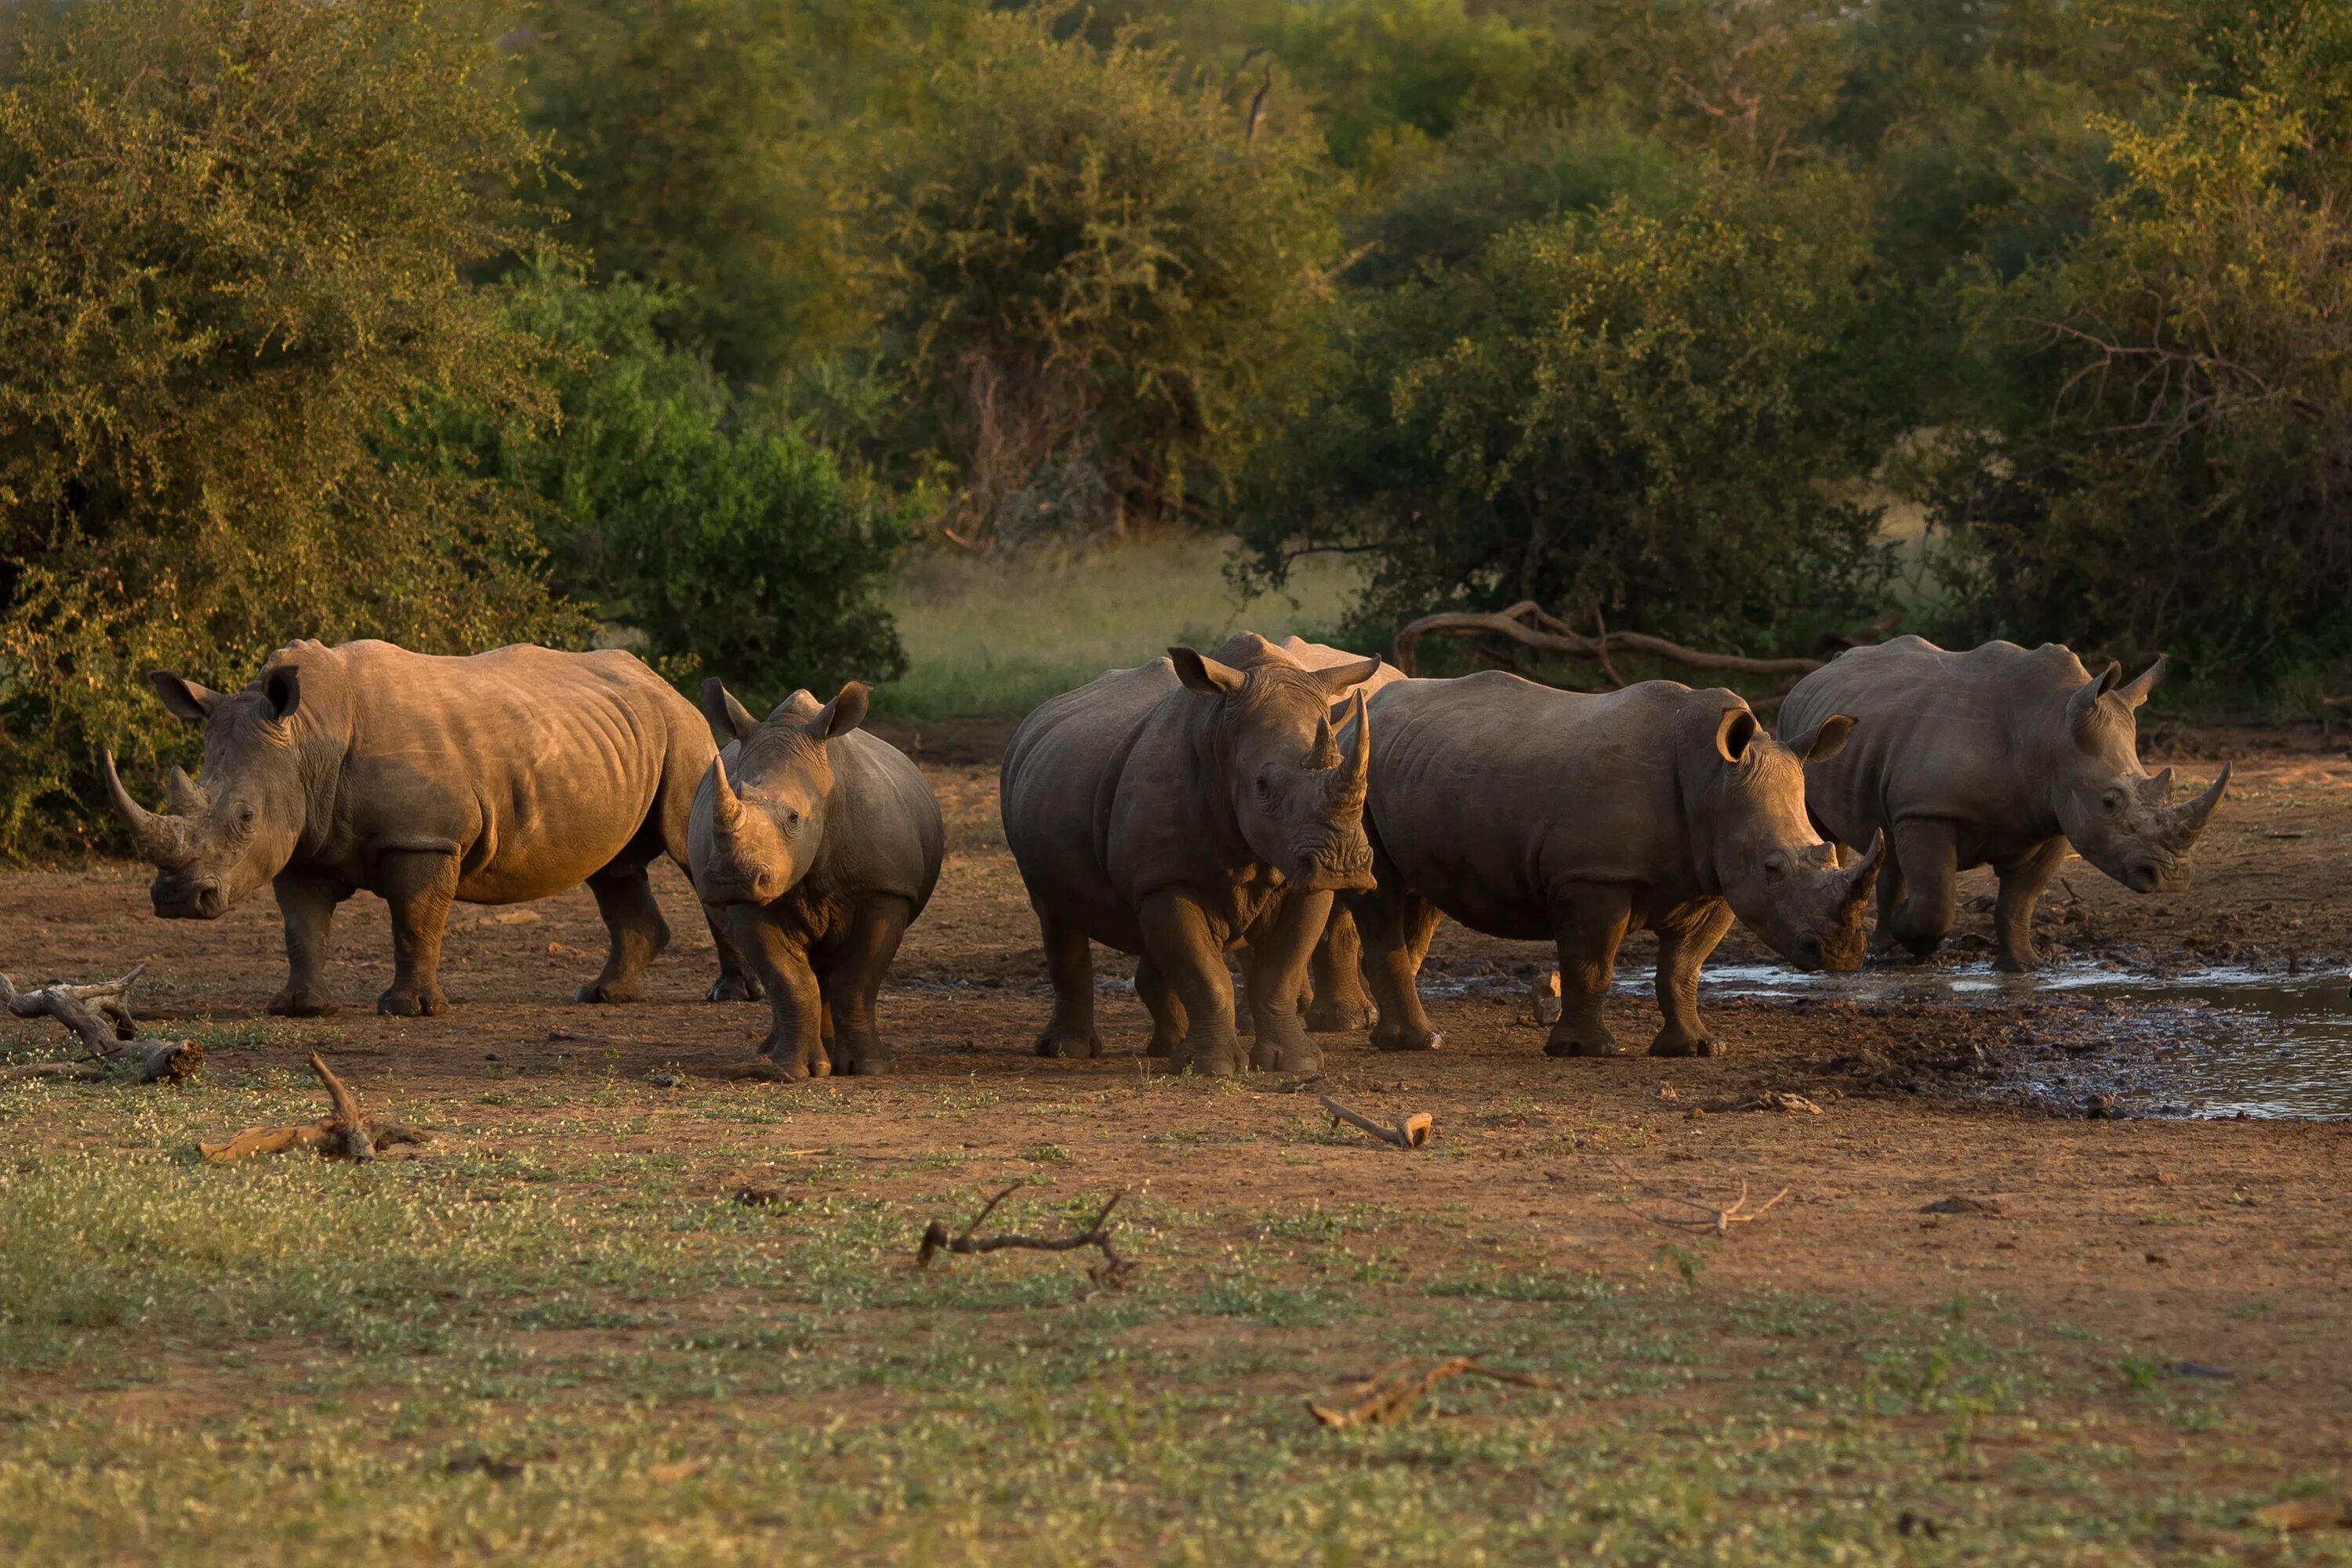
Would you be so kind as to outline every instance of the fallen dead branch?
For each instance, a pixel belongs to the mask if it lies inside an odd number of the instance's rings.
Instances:
[[[1824,1115],[1822,1107],[1809,1099],[1792,1092],[1775,1090],[1763,1091],[1708,1101],[1700,1108],[1710,1113],[1750,1111],[1774,1111],[1793,1114]]]
[[[1433,1118],[1428,1113],[1413,1113],[1391,1126],[1380,1123],[1327,1097],[1318,1097],[1318,1102],[1336,1122],[1345,1122],[1401,1151],[1420,1149],[1427,1143],[1433,1126]]]
[[[0,1068],[0,1083],[49,1076],[92,1082],[109,1076],[101,1063],[129,1062],[135,1067],[139,1082],[183,1081],[202,1067],[203,1048],[192,1040],[140,1039],[128,999],[129,987],[145,970],[143,962],[114,980],[89,984],[55,983],[20,993],[7,976],[0,973],[0,1004],[14,1016],[28,1019],[48,1016],[79,1037],[89,1059],[73,1063],[39,1062]]]
[[[1307,1407],[1321,1426],[1333,1429],[1392,1423],[1403,1418],[1441,1383],[1456,1376],[1475,1376],[1517,1386],[1559,1392],[1561,1384],[1531,1374],[1488,1367],[1475,1355],[1446,1358],[1416,1373],[1412,1360],[1396,1362],[1354,1387],[1351,1404],[1338,1409],[1309,1401]]]
[[[1498,613],[1445,612],[1425,616],[1408,624],[1395,637],[1394,662],[1406,676],[1415,675],[1417,645],[1422,638],[1432,635],[1470,638],[1496,637],[1531,649],[1592,660],[1613,684],[1625,684],[1616,673],[1611,656],[1619,653],[1640,654],[1692,668],[1752,675],[1806,675],[1824,666],[1827,658],[1797,657],[1761,658],[1691,649],[1664,638],[1639,633],[1607,631],[1604,624],[1593,637],[1579,633],[1531,600],[1519,602]],[[1882,639],[1903,617],[1898,614],[1883,618],[1852,636],[1827,638],[1824,653]]]
[[[1642,1216],[1655,1224],[1673,1228],[1727,1237],[1733,1225],[1753,1224],[1785,1199],[1791,1190],[1785,1186],[1770,1199],[1753,1209],[1748,1208],[1749,1185],[1743,1180],[1738,1197],[1728,1205],[1720,1207],[1655,1191],[1612,1158],[1611,1162],[1622,1177],[1653,1201],[1670,1202],[1696,1211],[1706,1218],[1687,1219],[1651,1215]]]
[[[311,1149],[322,1157],[372,1162],[380,1149],[395,1145],[425,1143],[426,1133],[392,1119],[366,1114],[356,1094],[313,1051],[308,1063],[326,1090],[331,1115],[319,1121],[293,1126],[248,1128],[221,1144],[198,1144],[201,1156],[209,1163],[224,1163],[294,1149]]]
[[[1096,1282],[1113,1288],[1121,1287],[1137,1263],[1119,1255],[1113,1246],[1106,1223],[1125,1194],[1115,1194],[1084,1230],[1065,1237],[1035,1237],[1015,1234],[975,1236],[976,1229],[996,1207],[1024,1184],[1015,1181],[994,1194],[960,1232],[951,1236],[943,1223],[934,1220],[927,1226],[919,1247],[917,1267],[925,1267],[940,1252],[962,1255],[978,1255],[1006,1249],[1065,1252],[1089,1247],[1098,1249],[1105,1259],[1101,1267],[1088,1270]]]

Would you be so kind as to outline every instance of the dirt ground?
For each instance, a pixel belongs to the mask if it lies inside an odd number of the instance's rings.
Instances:
[[[950,853],[937,900],[909,934],[881,1009],[900,1057],[897,1077],[841,1086],[868,1102],[854,1129],[855,1152],[881,1168],[955,1142],[982,1156],[1050,1136],[1088,1190],[1138,1189],[1179,1205],[1379,1205],[1393,1211],[1483,1215],[1458,1247],[1605,1273],[1654,1273],[1668,1218],[1749,1194],[1789,1195],[1767,1218],[1713,1248],[1708,1283],[1914,1305],[1973,1295],[2082,1329],[2085,1342],[2141,1344],[2151,1364],[2226,1367],[2231,1411],[2292,1464],[2352,1475],[2352,1367],[2343,1350],[2352,1303],[2352,1226],[2343,1198],[2352,1124],[2086,1119],[1969,1099],[1955,1061],[1981,1061],[2025,1032],[2070,1031],[2110,1050],[2132,1048],[2129,1016],[2028,995],[1971,1007],[1759,1001],[1716,1004],[1708,1018],[1725,1056],[1662,1063],[1637,1054],[1656,1021],[1646,995],[1621,996],[1612,1020],[1632,1053],[1617,1060],[1548,1060],[1523,986],[1544,950],[1442,931],[1429,976],[1472,983],[1432,1005],[1446,1047],[1429,1056],[1377,1056],[1360,1038],[1327,1037],[1324,1075],[1139,1094],[1146,1022],[1130,992],[1111,984],[1104,995],[1105,1060],[1043,1062],[1027,1049],[1047,1004],[1036,932],[998,827],[992,766],[926,763],[950,820]],[[347,905],[334,935],[338,1017],[277,1026],[273,1053],[324,1043],[356,1085],[422,1123],[499,1085],[589,1071],[625,1083],[744,1063],[764,1026],[764,1005],[702,1005],[713,959],[682,878],[664,867],[656,889],[681,939],[651,973],[648,1002],[603,1010],[568,1001],[601,960],[602,931],[584,890],[520,910],[459,909],[443,972],[454,1009],[437,1019],[380,1019],[369,1005],[391,971],[383,906],[365,896]],[[2341,966],[2352,951],[2342,869],[2352,844],[2352,763],[2333,742],[2289,751],[2253,738],[2174,737],[2186,775],[2209,777],[2217,752],[2234,753],[2237,783],[2203,846],[2193,888],[2140,900],[2075,861],[2044,909],[2044,948],[2155,968],[2221,961],[2266,968]],[[0,879],[0,955],[17,980],[107,975],[145,959],[142,1000],[158,1020],[252,1019],[284,974],[277,913],[265,899],[208,924],[153,920],[137,867]],[[1330,1141],[1272,1161],[1248,1152],[1256,1135],[1310,1115],[1318,1093],[1379,1115],[1431,1112],[1436,1137],[1426,1155]],[[944,1082],[972,1082],[1057,1114],[1049,1126],[982,1109],[943,1124],[938,1094]],[[1769,1089],[1808,1096],[1821,1114],[1706,1110]],[[1998,1200],[2000,1215],[1923,1213],[1923,1205],[1958,1195]],[[5,1023],[0,1047],[42,1043],[46,1025]],[[1988,911],[1965,912],[1961,954],[1983,946]],[[1639,939],[1620,973],[1645,975],[1651,947]],[[1763,956],[1737,932],[1717,960]],[[1991,889],[1981,871],[1963,882],[1963,909]],[[2234,1451],[2217,1447],[2207,1468],[2221,1485]],[[709,1173],[714,1187],[760,1175],[750,1167]],[[1097,953],[1107,977],[1131,972],[1118,955]]]

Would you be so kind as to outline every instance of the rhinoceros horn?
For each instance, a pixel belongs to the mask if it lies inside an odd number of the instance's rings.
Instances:
[[[104,753],[105,776],[111,804],[131,834],[139,857],[162,867],[184,859],[184,825],[178,817],[153,814],[138,805],[121,781],[111,750]]]
[[[740,823],[744,808],[729,778],[723,756],[713,759],[713,816],[715,824],[720,828],[731,830]]]
[[[1862,857],[1849,870],[1847,889],[1843,902],[1844,909],[1852,910],[1870,897],[1882,865],[1885,845],[1885,835],[1883,830],[1874,834],[1871,845]]]
[[[1336,742],[1328,714],[1318,716],[1314,741],[1304,764],[1308,771],[1326,771],[1339,767],[1343,758]]]
[[[1335,802],[1342,806],[1360,808],[1367,794],[1370,761],[1369,722],[1365,694],[1359,689],[1352,697],[1352,711],[1345,723],[1353,727],[1344,760],[1338,763],[1333,787]]]
[[[2232,765],[2225,763],[2220,773],[2210,787],[2195,799],[2170,809],[2166,827],[2166,837],[2175,850],[2186,850],[2201,833],[2212,813],[2223,798],[2232,772]]]
[[[175,816],[199,816],[209,808],[211,802],[208,792],[197,784],[180,766],[174,766],[167,779],[167,798],[171,812]]]

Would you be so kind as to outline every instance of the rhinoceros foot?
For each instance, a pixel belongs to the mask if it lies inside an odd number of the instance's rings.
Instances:
[[[317,1017],[331,1016],[338,1011],[338,1005],[332,996],[314,987],[295,987],[290,985],[271,997],[265,1009],[269,1015],[294,1017]]]
[[[1203,1047],[1180,1046],[1170,1057],[1170,1069],[1171,1073],[1219,1077],[1238,1077],[1246,1071],[1249,1060],[1236,1037]]]
[[[432,1016],[446,1012],[448,1005],[447,996],[438,986],[419,987],[396,984],[377,998],[377,1013],[395,1016]]]
[[[1661,1031],[1652,1043],[1648,1054],[1654,1057],[1669,1058],[1710,1057],[1718,1054],[1717,1047],[1711,1037],[1688,1034],[1670,1029]]]
[[[765,987],[753,976],[721,973],[706,993],[706,1002],[717,1003],[764,1000]]]
[[[1415,1029],[1402,1026],[1391,1027],[1385,1026],[1374,1029],[1370,1038],[1374,1049],[1384,1051],[1421,1051],[1436,1050],[1443,1047],[1444,1037],[1442,1032],[1433,1027]]]
[[[1251,1066],[1254,1070],[1289,1073],[1305,1073],[1320,1071],[1323,1066],[1323,1054],[1319,1047],[1302,1035],[1298,1039],[1276,1045],[1261,1040],[1251,1051]]]
[[[583,984],[574,992],[577,1003],[615,1005],[634,1002],[641,998],[640,987],[633,982],[600,980]]]
[[[1035,1054],[1041,1057],[1055,1058],[1092,1058],[1103,1056],[1103,1047],[1098,1035],[1091,1031],[1081,1035],[1059,1032],[1050,1028],[1037,1036],[1033,1045]]]
[[[1590,1058],[1614,1057],[1622,1054],[1621,1048],[1606,1032],[1596,1035],[1566,1032],[1563,1027],[1555,1027],[1544,1047],[1545,1055],[1557,1058]]]
[[[1374,1024],[1374,1010],[1368,1005],[1343,1000],[1325,1001],[1319,998],[1309,1005],[1304,1015],[1306,1026],[1310,1031],[1321,1033],[1351,1033],[1364,1029]]]
[[[862,1077],[887,1075],[895,1071],[895,1058],[878,1050],[851,1056],[836,1065],[836,1070],[844,1075]]]

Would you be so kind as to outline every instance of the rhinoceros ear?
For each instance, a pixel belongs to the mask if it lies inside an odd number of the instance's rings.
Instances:
[[[860,680],[846,682],[838,694],[805,723],[804,731],[818,743],[856,729],[864,722],[869,707],[870,687]]]
[[[269,704],[271,719],[282,721],[292,714],[299,705],[301,693],[299,666],[282,665],[270,668],[263,678],[262,688],[265,700]]]
[[[1381,662],[1378,656],[1312,672],[1317,679],[1321,682],[1328,696],[1337,698],[1347,692],[1350,688],[1377,675]]]
[[[1736,764],[1745,757],[1758,732],[1759,725],[1752,711],[1744,707],[1724,709],[1716,736],[1717,750],[1726,762]]]
[[[758,721],[727,690],[719,678],[712,677],[702,682],[700,706],[708,721],[721,742],[748,740],[758,728]]]
[[[1851,736],[1856,721],[1851,715],[1834,714],[1826,718],[1812,730],[1786,742],[1787,748],[1801,763],[1831,759],[1843,751]]]
[[[223,694],[164,670],[157,669],[149,672],[148,679],[169,710],[176,717],[194,721],[205,721],[222,699]]]
[[[2078,727],[2095,710],[2100,698],[2116,687],[2121,678],[2121,665],[2112,659],[2096,676],[2073,692],[2067,700],[2066,710],[2070,724]]]
[[[1223,697],[1241,689],[1246,679],[1244,673],[1208,658],[1189,647],[1171,647],[1166,651],[1184,689],[1202,695]]]
[[[2136,710],[2142,706],[2164,673],[2167,661],[2165,656],[2159,655],[2151,666],[2138,677],[2118,689],[2118,693],[2128,708]]]

